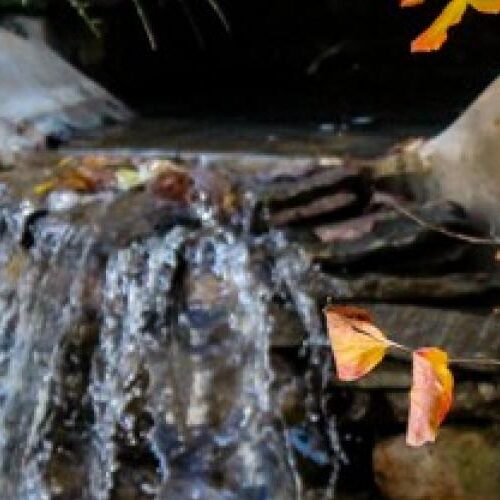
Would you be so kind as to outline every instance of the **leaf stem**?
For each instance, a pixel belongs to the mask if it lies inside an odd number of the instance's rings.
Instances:
[[[408,347],[401,344],[395,342],[389,339],[389,345],[394,348],[404,352],[410,354],[414,351]]]
[[[448,362],[451,365],[458,365],[462,364],[490,366],[500,366],[500,359],[482,358],[450,358]],[[375,336],[371,333],[361,328],[352,326],[354,329],[363,334],[369,337],[382,343],[385,342],[391,347],[398,350],[410,355],[414,352],[414,350],[404,345],[398,343],[390,339],[383,340]]]
[[[381,343],[386,343],[391,347],[402,351],[410,354],[412,353],[412,349],[387,338],[382,339],[363,329],[353,325],[350,326],[360,333],[369,337]]]

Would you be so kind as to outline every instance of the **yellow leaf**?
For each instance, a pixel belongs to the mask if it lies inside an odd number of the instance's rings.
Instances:
[[[345,306],[329,306],[325,310],[328,332],[335,361],[338,378],[344,381],[356,380],[371,371],[383,358],[391,343],[373,323],[370,315],[365,309]]]
[[[37,184],[33,189],[35,194],[41,196],[43,196],[47,194],[53,190],[56,186],[56,181],[52,180],[50,180]]]
[[[447,353],[437,348],[423,348],[413,352],[413,381],[410,396],[410,408],[406,441],[409,446],[420,446],[428,442],[434,442],[438,429],[451,407],[453,395],[453,377],[448,367],[448,357]]]
[[[125,191],[130,190],[143,185],[145,181],[137,170],[128,168],[124,168],[116,170],[115,175],[117,183],[119,188]]]
[[[52,178],[35,186],[33,191],[38,195],[43,196],[54,190],[61,189],[66,189],[79,192],[90,192],[94,191],[97,185],[96,179],[89,175],[87,171],[72,167],[66,167]]]
[[[431,26],[412,42],[411,48],[412,52],[422,52],[439,50],[447,38],[448,29],[460,22],[466,10],[468,5],[480,12],[488,14],[496,14],[500,13],[500,0],[451,0],[446,6],[440,15],[431,25]],[[424,3],[425,0],[400,0],[401,7],[412,7]]]
[[[411,50],[413,52],[432,51],[440,49],[447,38],[448,29],[460,22],[467,7],[467,0],[451,0],[442,12],[426,31],[425,31],[416,39],[412,43]]]
[[[500,0],[469,0],[468,2],[472,7],[480,12],[488,14],[496,14],[500,13]]]

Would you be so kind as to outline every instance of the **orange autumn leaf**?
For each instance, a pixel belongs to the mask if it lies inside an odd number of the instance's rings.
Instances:
[[[93,178],[84,171],[77,168],[69,167],[55,177],[48,180],[35,186],[33,191],[38,195],[45,195],[54,190],[59,189],[66,189],[74,191],[87,193],[95,191],[97,184]]]
[[[373,323],[369,312],[360,308],[345,306],[328,306],[325,311],[328,332],[335,361],[338,378],[343,381],[353,381],[365,375],[380,363],[391,343]]]
[[[401,0],[400,2],[400,6],[403,7],[410,7],[415,6],[421,4],[425,2],[425,0]]]
[[[500,13],[500,0],[468,0],[469,5],[470,5],[475,9],[482,13],[489,14],[496,14]]]
[[[496,14],[500,13],[500,0],[451,0],[431,26],[413,41],[411,48],[412,52],[422,52],[439,50],[443,44],[447,39],[449,29],[460,22],[466,10],[469,5],[480,12],[488,14]],[[424,3],[425,0],[401,0],[400,5],[403,7],[412,7]]]
[[[480,12],[485,13],[492,14],[496,14],[500,13],[500,0],[466,0],[467,3]],[[410,7],[422,4],[427,0],[400,0],[400,7]]]
[[[437,348],[423,348],[413,352],[413,381],[410,396],[410,408],[406,441],[409,446],[420,446],[428,442],[435,442],[437,430],[451,408],[453,393],[453,377],[448,367],[448,357],[447,353]]]
[[[453,0],[446,5],[442,12],[429,28],[413,41],[411,47],[412,52],[432,51],[440,49],[443,44],[447,39],[447,33],[449,28],[460,22],[467,7],[467,0]]]

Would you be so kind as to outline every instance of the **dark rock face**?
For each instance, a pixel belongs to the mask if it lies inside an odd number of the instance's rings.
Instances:
[[[333,383],[331,360],[320,311],[329,296],[346,301],[377,301],[374,312],[396,340],[427,342],[498,357],[496,317],[476,311],[457,311],[453,304],[472,297],[484,308],[498,288],[492,252],[447,240],[385,208],[370,204],[370,189],[377,186],[364,171],[352,166],[325,166],[314,159],[303,159],[301,165],[254,157],[240,158],[239,165],[229,158],[187,156],[175,166],[177,185],[166,175],[129,191],[108,188],[81,194],[57,190],[45,198],[34,198],[32,190],[48,170],[28,167],[1,173],[0,243],[0,490],[5,498],[186,499],[291,499],[328,498],[356,472],[358,491],[371,491],[371,446],[376,437],[402,425],[396,395],[408,386],[408,366],[400,361],[370,386],[338,386]],[[471,230],[470,224],[456,208],[446,205],[422,207],[423,214],[446,226]],[[330,233],[325,242],[318,229],[348,219],[351,223],[372,213],[377,215],[371,231]],[[495,374],[475,372],[466,381],[472,394],[482,393],[493,405],[499,399],[485,387],[494,383]],[[427,293],[444,308],[403,305],[414,297],[423,298]],[[451,334],[467,325],[471,333],[476,323],[483,336],[478,339]],[[329,203],[337,193],[349,194],[350,203]],[[424,244],[433,248],[432,255],[420,251]],[[399,258],[398,274],[390,273]],[[482,268],[488,278],[477,278]],[[420,272],[427,265],[432,273]]]

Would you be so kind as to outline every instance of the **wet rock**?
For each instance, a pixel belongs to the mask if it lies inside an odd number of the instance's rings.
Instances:
[[[364,236],[368,235],[373,229],[376,223],[382,220],[391,218],[393,214],[387,212],[383,213],[378,212],[371,214],[366,214],[356,218],[332,224],[317,227],[314,231],[317,237],[324,243],[331,243],[339,241],[348,241],[357,240]]]
[[[451,264],[465,258],[467,253],[474,252],[474,248],[458,240],[444,236],[430,227],[423,224],[419,224],[399,212],[382,210],[376,217],[370,218],[363,216],[359,221],[359,231],[348,238],[338,238],[334,245],[328,240],[345,230],[342,226],[320,226],[314,230],[319,237],[328,243],[311,250],[317,261],[330,271],[339,271],[346,268],[355,273],[377,270],[395,273],[414,273],[428,274],[441,268],[447,263]],[[434,202],[417,207],[410,208],[418,218],[430,224],[467,233],[473,229],[462,213],[453,205],[441,202]],[[443,253],[443,247],[448,250]],[[351,226],[356,224],[354,219]]]
[[[217,160],[221,157],[200,155],[187,161],[156,160],[176,174],[161,178],[156,190],[146,183],[125,191],[107,182],[91,193],[55,189],[49,196],[35,196],[33,186],[54,175],[56,162],[1,173],[0,233],[0,487],[9,497],[25,500],[42,495],[52,498],[218,498],[304,499],[333,496],[339,474],[371,473],[369,454],[378,422],[401,427],[399,402],[389,397],[403,394],[409,384],[409,366],[403,359],[383,367],[355,385],[333,383],[332,357],[326,338],[321,310],[329,293],[338,299],[391,300],[425,296],[453,300],[496,292],[495,277],[481,277],[476,260],[464,258],[469,249],[438,245],[434,249],[439,275],[385,274],[371,269],[380,263],[389,266],[388,254],[403,259],[421,253],[421,234],[430,234],[397,218],[376,235],[364,230],[350,238],[333,238],[340,254],[353,242],[367,274],[332,271],[318,264],[320,252],[335,253],[315,236],[310,214],[301,220],[301,209],[338,193],[355,194],[364,204],[364,178],[311,160],[292,173],[279,161],[273,174],[268,159],[260,158],[248,174]],[[497,317],[481,310],[404,304],[370,303],[378,322],[396,340],[412,345],[438,342],[453,353],[491,355],[497,353]],[[468,418],[467,401],[473,401],[490,416],[496,403],[495,374],[472,370],[459,377],[457,400],[465,412],[452,418]],[[271,226],[273,214],[294,213],[280,229]],[[435,216],[448,220],[454,217],[447,206]],[[377,238],[380,243],[374,260],[367,259]],[[463,264],[462,273],[451,273],[449,265]],[[319,216],[338,213],[329,206]],[[399,227],[406,228],[401,240],[396,239]],[[142,165],[143,159],[127,163],[128,167]],[[272,202],[258,196],[267,191]],[[473,392],[461,393],[461,383]]]
[[[500,358],[500,337],[499,333],[500,316],[492,311],[484,311],[444,309],[414,306],[378,304],[370,308],[374,314],[378,325],[396,341],[405,345],[412,347],[431,345],[443,347],[453,357],[477,358],[480,362],[481,358]],[[470,364],[466,367],[475,370],[489,369],[479,365]],[[489,367],[492,371],[497,371],[497,367]]]
[[[492,422],[500,422],[500,392],[496,380],[462,380],[459,374],[454,390],[454,399],[449,418],[455,422],[467,422],[481,420]],[[370,385],[372,389],[378,384],[377,390],[384,390],[384,397],[391,409],[391,416],[398,422],[403,424],[407,421],[409,412],[409,401],[408,392],[410,385],[409,383],[405,391],[394,391],[383,385],[383,380],[374,380]]]
[[[365,420],[375,427],[381,429],[392,426],[406,425],[409,412],[409,392],[411,385],[411,368],[409,363],[393,364],[390,360],[386,360],[383,365],[368,376],[355,382],[347,383],[332,382],[334,390],[346,390],[354,391],[355,396],[343,409],[342,414],[345,421],[356,421]],[[500,396],[496,380],[486,378],[468,377],[455,370],[456,382],[454,389],[454,400],[448,419],[453,422],[464,423],[480,420],[491,422],[500,422]],[[385,412],[385,422],[378,421],[378,410]]]
[[[481,360],[498,359],[500,355],[500,337],[499,333],[500,317],[495,308],[485,308],[487,296],[468,294],[441,294],[438,289],[434,296],[430,289],[428,295],[414,294],[391,295],[385,296],[370,295],[368,288],[361,296],[350,295],[342,280],[330,281],[330,286],[324,286],[320,274],[313,270],[304,272],[299,271],[295,279],[299,281],[317,302],[323,304],[331,297],[341,301],[347,299],[357,299],[356,304],[367,308],[374,315],[376,324],[391,338],[397,342],[412,348],[429,345],[439,346],[448,351],[451,357],[477,359],[477,363],[472,362],[458,367],[477,372],[498,372],[498,367],[493,365],[482,365]],[[437,302],[435,307],[389,303],[366,303],[364,298],[372,298],[389,300],[433,300]],[[292,253],[281,263],[290,271],[299,267],[300,254]],[[453,308],[453,301],[465,298],[471,300],[470,307]],[[439,301],[448,298],[451,304],[446,307],[440,306]],[[326,336],[322,335],[322,342],[325,348],[328,344]],[[394,351],[393,356],[397,357],[401,355]]]
[[[24,259],[16,259],[18,224],[7,225],[0,239],[3,259],[0,306],[4,312],[0,326],[1,371],[0,432],[1,489],[10,498],[28,499],[32,495],[108,498],[192,498],[200,494],[215,498],[262,497],[288,500],[297,496],[297,480],[290,466],[286,435],[270,387],[272,370],[269,360],[272,332],[277,324],[271,298],[280,296],[280,287],[274,285],[272,273],[266,271],[267,258],[261,243],[238,239],[234,233],[194,210],[197,227],[190,227],[174,217],[167,226],[155,222],[169,219],[184,202],[156,202],[143,191],[113,196],[105,205],[95,202],[63,212],[47,213],[32,225],[32,242]],[[16,202],[6,196],[2,213],[5,219],[16,219]]]
[[[35,41],[41,43],[48,43],[48,29],[46,20],[42,18],[18,15],[7,15],[2,18],[1,27],[23,38]]]
[[[66,140],[78,131],[80,133],[101,127],[106,124],[122,122],[131,118],[131,114],[125,106],[98,85],[87,78],[61,59],[41,41],[24,39],[0,27],[1,52],[0,57],[0,156],[7,161],[13,153],[26,148],[44,147],[51,143],[57,144]]]
[[[341,185],[347,181],[352,181],[359,177],[360,173],[359,170],[354,169],[343,166],[336,165],[332,167],[323,167],[317,166],[311,171],[304,171],[293,174],[289,173],[287,177],[282,170],[276,171],[272,177],[267,173],[267,178],[271,177],[272,182],[266,179],[266,184],[261,186],[262,196],[266,199],[268,203],[276,205],[280,203],[290,202],[301,197],[312,196],[316,193],[321,193],[329,189],[335,189],[335,187]]]
[[[362,274],[344,275],[317,274],[317,280],[312,285],[313,291],[318,297],[322,295],[333,295],[339,300],[363,301],[369,299],[382,302],[411,301],[435,301],[439,303],[465,301],[469,298],[471,306],[479,304],[478,297],[484,297],[483,306],[489,303],[494,304],[494,298],[500,289],[500,278],[497,271],[489,272],[469,272],[445,273],[441,275],[424,276],[412,275],[394,275],[368,272]]]
[[[472,213],[488,222],[494,231],[500,227],[500,208],[497,203],[499,195],[496,178],[497,173],[496,160],[498,153],[497,131],[499,114],[498,103],[500,80],[496,78],[459,117],[458,119],[439,135],[425,143],[419,152],[421,162],[432,170],[435,184],[434,189],[442,196],[460,203]]]
[[[497,433],[491,429],[444,428],[440,432],[436,445],[413,448],[406,446],[404,436],[398,436],[379,443],[375,448],[373,456],[375,479],[384,497],[390,500],[496,500],[500,489],[500,475],[498,471],[498,461],[500,457],[500,450]]]
[[[409,363],[401,362],[392,359],[388,359],[381,365],[368,375],[358,380],[351,382],[339,382],[338,385],[342,387],[349,387],[364,391],[373,391],[382,390],[387,393],[393,393],[390,391],[405,391],[409,389],[411,385],[411,371]],[[402,394],[407,398],[406,391]]]
[[[252,189],[256,192],[258,201],[264,209],[265,222],[271,226],[283,227],[287,225],[311,227],[320,223],[325,220],[335,220],[347,213],[357,213],[360,206],[365,202],[364,185],[364,178],[360,170],[343,164],[324,165],[318,164],[308,169],[303,168],[294,173],[289,169],[271,169],[265,176],[263,172],[250,180],[254,185]]]
[[[346,193],[340,192],[332,195],[322,197],[315,200],[304,205],[288,208],[274,212],[271,216],[271,223],[277,226],[280,226],[324,215],[332,215],[339,211],[348,209],[352,207],[357,199],[355,195],[351,193]]]

